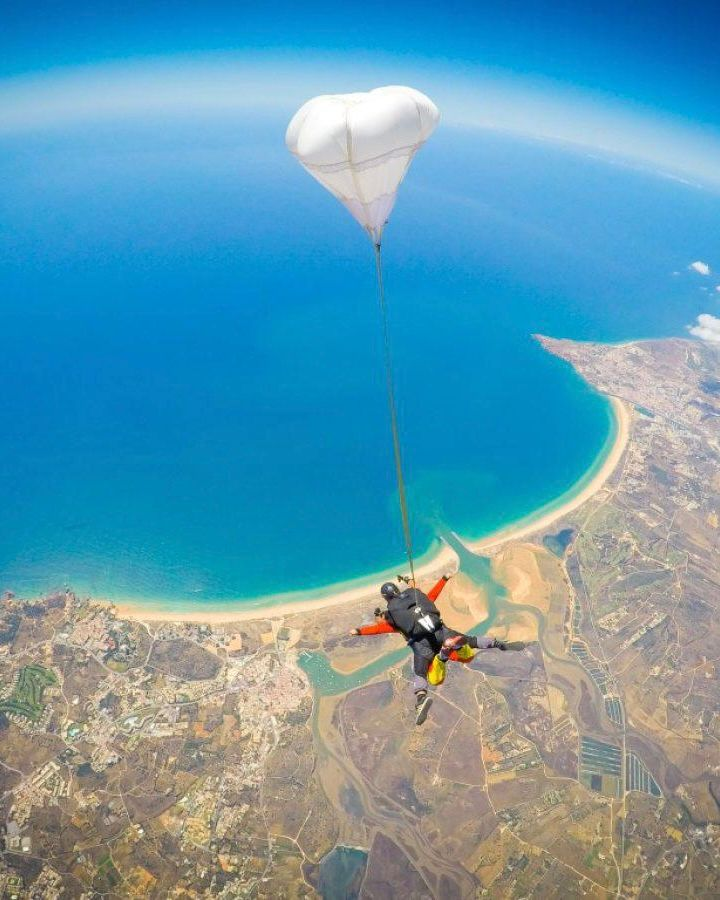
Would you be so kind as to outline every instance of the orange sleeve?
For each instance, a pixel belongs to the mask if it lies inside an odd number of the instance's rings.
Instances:
[[[459,658],[457,651],[453,651],[449,654],[448,659],[460,663],[466,664],[472,661],[473,657],[471,656],[464,658]]]
[[[442,591],[444,587],[447,583],[449,579],[447,576],[443,576],[433,587],[427,594],[428,598],[432,601],[435,602]]]
[[[359,633],[364,636],[369,635],[393,633],[397,630],[388,622],[384,621],[375,624],[364,626],[359,629]]]

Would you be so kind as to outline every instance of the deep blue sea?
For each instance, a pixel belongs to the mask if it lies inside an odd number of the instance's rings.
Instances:
[[[0,143],[0,511],[0,587],[28,595],[66,585],[100,596],[150,598],[170,603],[221,602],[338,582],[401,563],[403,557],[392,464],[371,246],[351,217],[298,166],[283,147],[285,120],[258,114],[231,126],[215,120],[113,124],[4,139]],[[716,239],[720,197],[706,190],[544,143],[442,127],[414,162],[385,236],[386,281],[416,543],[427,550],[439,523],[474,538],[524,515],[570,488],[594,461],[608,433],[608,407],[562,362],[545,354],[530,335],[536,333],[606,341],[680,334],[699,312],[718,312],[720,297],[713,280],[687,271],[694,259],[720,267]]]

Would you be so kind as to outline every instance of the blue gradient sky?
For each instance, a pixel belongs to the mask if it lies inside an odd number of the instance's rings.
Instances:
[[[311,93],[363,89],[385,81],[411,82],[435,97],[449,123],[487,127],[580,144],[707,183],[720,184],[720,58],[716,43],[720,14],[718,3],[603,3],[507,2],[499,6],[482,2],[427,5],[405,3],[321,4],[144,3],[133,8],[124,3],[38,2],[31,7],[15,2],[4,5],[0,33],[0,133],[117,116],[235,111],[248,103],[268,104],[288,114]]]
[[[720,58],[717,41],[720,7],[716,2],[668,2],[664,0],[548,2],[522,0],[428,3],[394,2],[333,3],[165,2],[148,2],[140,4],[41,0],[30,5],[13,0],[3,5],[0,56],[5,74],[113,58],[209,50],[300,48],[377,51],[472,62],[528,74],[546,76],[581,87],[608,92],[717,127],[720,121],[717,87],[720,82]]]

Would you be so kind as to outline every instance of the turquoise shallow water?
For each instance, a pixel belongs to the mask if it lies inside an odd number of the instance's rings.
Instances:
[[[68,584],[94,595],[152,600],[170,605],[219,604],[297,589],[310,590],[399,564],[402,558],[384,394],[371,252],[356,224],[285,154],[282,121],[259,117],[236,128],[213,120],[157,128],[149,123],[3,140],[0,149],[0,323],[4,340],[0,366],[0,501],[5,523],[0,552],[0,586],[28,595]],[[533,331],[582,339],[616,340],[673,334],[718,302],[686,265],[695,258],[712,259],[711,237],[719,206],[717,195],[548,146],[444,128],[415,162],[387,232],[385,254],[402,423],[417,546],[427,550],[440,525],[474,538],[522,517],[569,490],[598,457],[610,427],[606,402],[531,339]]]
[[[335,900],[339,898],[346,900],[356,900],[360,895],[360,891],[367,866],[368,852],[359,848],[336,845],[330,853],[321,860],[318,884],[318,891],[323,900]]]

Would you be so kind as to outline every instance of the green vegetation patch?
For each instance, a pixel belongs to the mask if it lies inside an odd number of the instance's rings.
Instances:
[[[10,697],[0,702],[0,712],[13,714],[21,716],[33,722],[37,722],[41,717],[45,708],[43,697],[46,688],[58,683],[56,675],[50,670],[38,665],[30,665],[22,668],[19,672],[17,682]]]
[[[128,671],[129,666],[128,662],[109,659],[105,661],[105,665],[110,669],[115,672],[119,674],[123,674]]]
[[[113,862],[108,854],[100,859],[93,882],[93,887],[100,892],[106,892],[110,891],[120,883],[121,877]]]

